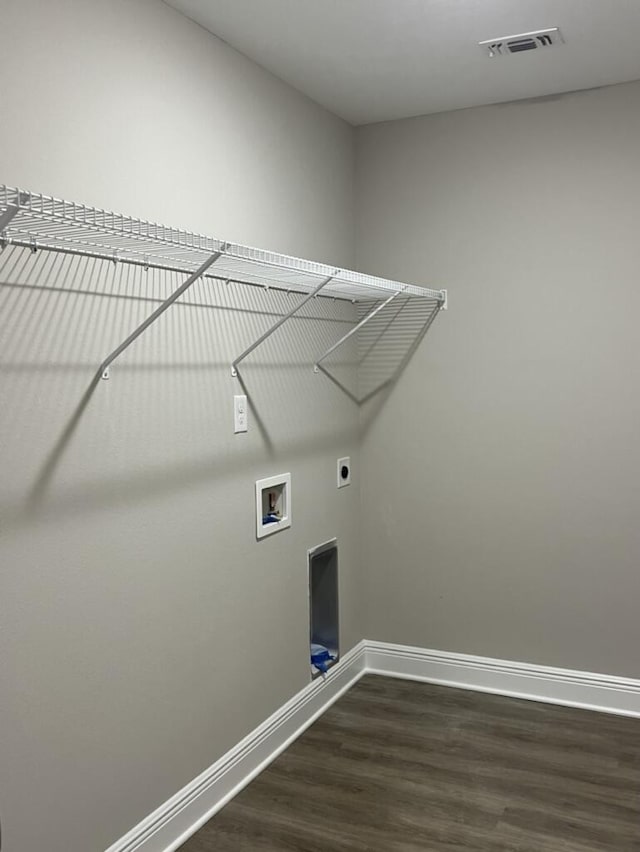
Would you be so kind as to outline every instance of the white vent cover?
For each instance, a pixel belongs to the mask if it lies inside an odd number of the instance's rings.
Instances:
[[[486,51],[489,57],[502,56],[546,48],[565,43],[559,28],[555,27],[547,29],[490,39],[478,43]]]

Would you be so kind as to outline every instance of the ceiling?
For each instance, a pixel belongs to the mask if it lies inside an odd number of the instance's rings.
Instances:
[[[166,0],[170,4],[269,71],[341,117],[355,125],[553,94],[640,79],[640,0]],[[481,40],[559,26],[566,43],[557,47],[490,59],[476,43]]]

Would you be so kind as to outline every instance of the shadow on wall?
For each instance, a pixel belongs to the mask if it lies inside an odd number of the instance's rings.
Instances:
[[[319,369],[352,400],[361,406],[391,387],[399,376],[422,340],[440,309],[440,303],[436,300],[399,297],[389,304],[381,306],[379,302],[363,301],[357,304],[357,323],[363,322],[367,316],[372,317],[357,331],[355,359],[357,369],[353,369],[353,355],[346,361],[337,359],[339,348],[319,365]]]
[[[207,279],[198,281],[113,364],[109,381],[102,381],[95,372],[104,357],[185,280],[182,275],[103,261],[7,247],[0,257],[0,306],[4,318],[0,360],[4,404],[0,413],[0,432],[7,437],[0,451],[4,473],[0,506],[3,516],[17,523],[81,512],[172,491],[215,478],[237,476],[239,471],[286,454],[287,460],[334,447],[337,441],[351,439],[357,427],[358,408],[352,405],[389,388],[434,319],[422,306],[398,302],[379,312],[369,324],[339,347],[323,365],[326,377],[313,373],[313,361],[352,329],[373,305],[315,298],[244,361],[237,379],[231,379],[230,365],[234,358],[301,299],[299,295]],[[250,408],[251,433],[234,437],[232,427],[232,395],[247,392]]]

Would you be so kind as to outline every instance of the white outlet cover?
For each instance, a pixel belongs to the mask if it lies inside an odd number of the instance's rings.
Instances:
[[[247,395],[234,395],[234,432],[235,434],[247,432],[248,428]]]
[[[340,488],[347,486],[351,484],[351,466],[350,457],[344,457],[337,460],[337,487]],[[344,468],[347,468],[347,476],[344,475]]]

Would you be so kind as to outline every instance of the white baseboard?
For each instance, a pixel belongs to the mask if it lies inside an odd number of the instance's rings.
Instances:
[[[628,716],[640,717],[640,680],[469,655],[372,641],[366,641],[366,671],[369,673],[422,681],[480,691]]]
[[[361,642],[332,667],[326,679],[317,678],[301,691],[227,753],[115,843],[105,852],[173,852],[258,774],[365,673],[365,644]]]
[[[591,673],[364,640],[341,659],[331,670],[326,680],[317,679],[306,687],[226,754],[109,848],[105,852],[174,852],[196,831],[271,762],[334,702],[366,673],[409,679],[640,718],[640,680]]]

